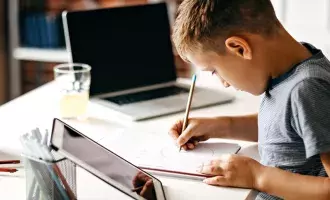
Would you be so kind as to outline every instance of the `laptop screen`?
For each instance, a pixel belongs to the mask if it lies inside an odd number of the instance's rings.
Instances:
[[[138,6],[123,7],[84,11],[68,12],[66,16],[68,33],[70,44],[66,44],[71,48],[73,62],[86,63],[91,65],[92,69],[91,73],[92,77],[90,94],[95,95],[119,91],[173,81],[176,79],[176,75],[171,41],[170,38],[170,27],[166,4],[163,3]]]

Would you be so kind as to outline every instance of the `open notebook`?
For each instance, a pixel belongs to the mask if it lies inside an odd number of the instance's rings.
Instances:
[[[174,143],[168,135],[160,137],[154,134],[138,133],[133,134],[123,133],[120,137],[114,138],[103,139],[100,144],[136,165],[154,174],[177,176],[198,179],[203,179],[207,176],[200,174],[196,171],[203,163],[208,162],[218,157],[223,154],[234,154],[238,152],[240,148],[239,145],[230,143],[208,142],[200,143],[194,150],[186,151],[182,150],[179,153],[179,148]]]

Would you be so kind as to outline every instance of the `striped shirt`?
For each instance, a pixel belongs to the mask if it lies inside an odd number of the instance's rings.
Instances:
[[[309,44],[303,44],[314,56],[296,65],[288,72],[275,79],[271,80],[268,93],[263,94],[258,117],[258,133],[259,151],[261,158],[261,163],[268,166],[276,167],[296,173],[315,176],[328,176],[322,164],[320,157],[320,153],[330,152],[330,62],[321,51]],[[264,193],[259,193],[257,200],[264,200],[281,199]]]

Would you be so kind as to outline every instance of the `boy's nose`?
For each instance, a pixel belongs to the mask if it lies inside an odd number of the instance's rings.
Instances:
[[[232,86],[224,80],[221,76],[218,76],[221,82],[224,86],[226,88]]]
[[[230,84],[225,81],[223,81],[223,84],[225,88],[227,88],[231,86]]]

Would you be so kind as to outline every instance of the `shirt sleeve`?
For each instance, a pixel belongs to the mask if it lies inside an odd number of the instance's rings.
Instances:
[[[307,158],[323,153],[330,152],[330,82],[323,80],[315,78],[310,78],[303,81],[296,85],[292,91],[291,95],[292,117],[292,121],[291,123],[293,127],[303,140],[305,145],[306,157]]]

